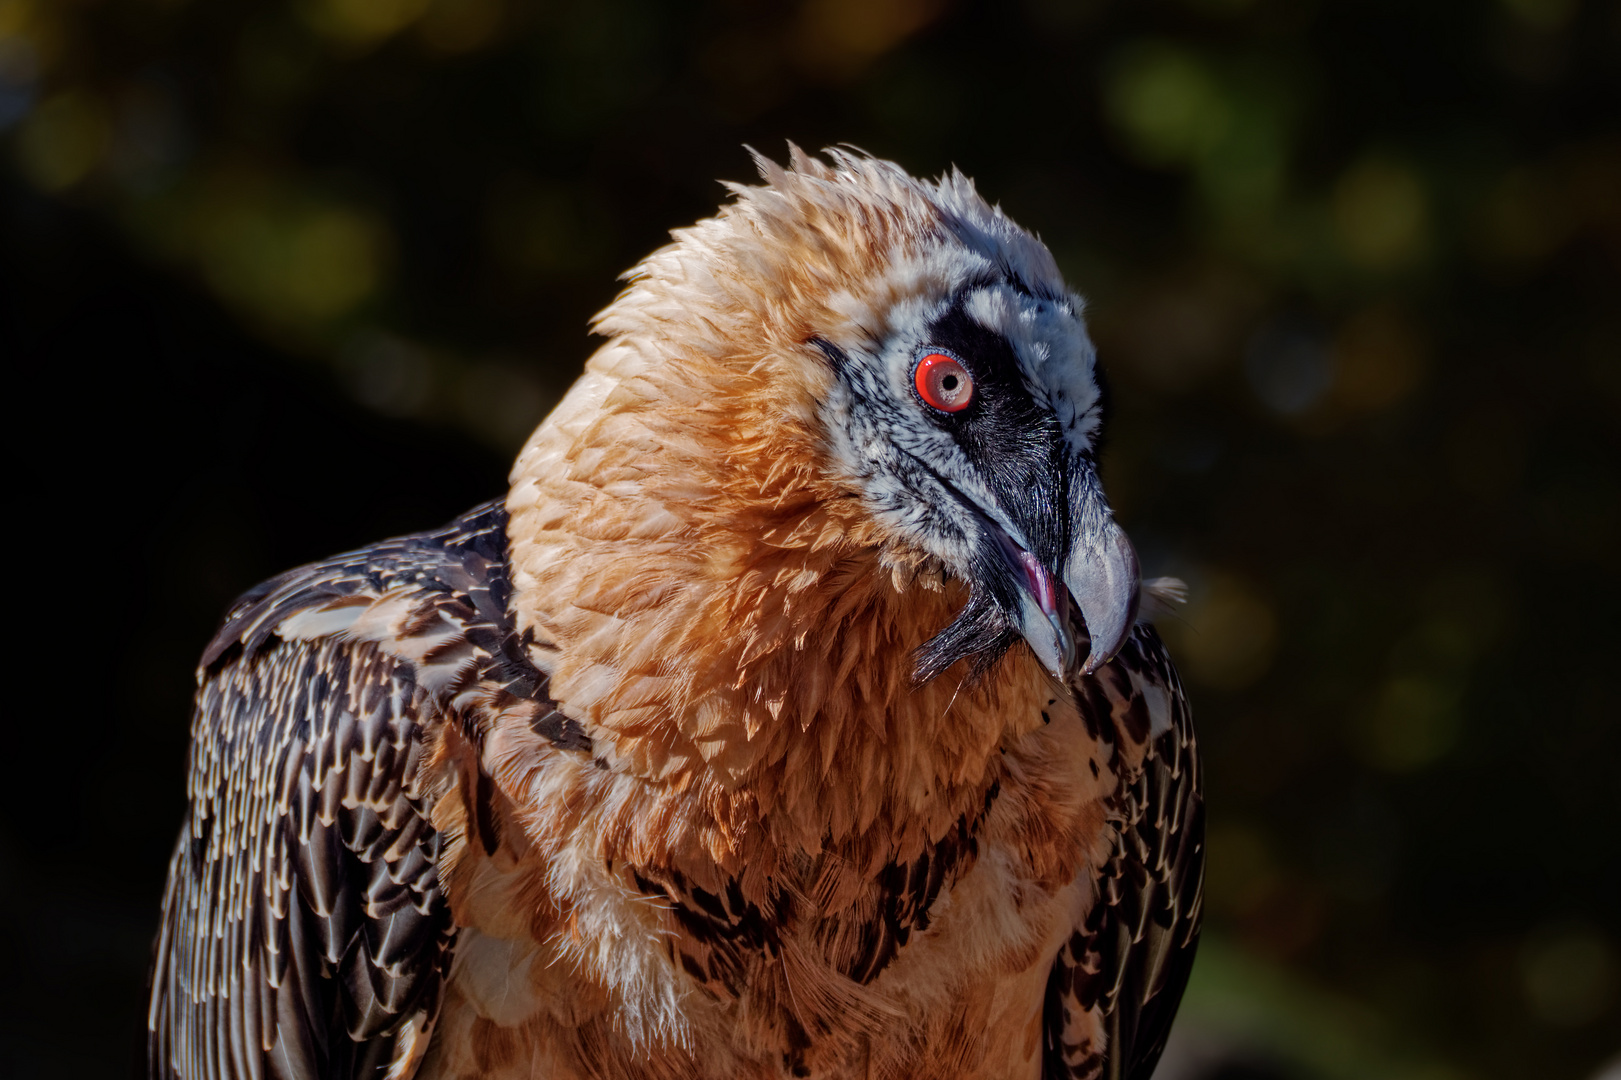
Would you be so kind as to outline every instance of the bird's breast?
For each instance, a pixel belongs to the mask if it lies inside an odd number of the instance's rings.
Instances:
[[[466,844],[451,872],[458,921],[464,927],[427,1075],[689,1077],[866,1075],[872,1069],[943,1076],[1038,1075],[1042,995],[1054,955],[1090,902],[1091,869],[1107,856],[1107,797],[1114,787],[1108,746],[1091,739],[1069,699],[1043,699],[1045,722],[994,747],[983,773],[952,819],[898,850],[892,821],[819,849],[774,842],[760,825],[729,859],[714,858],[713,791],[656,786],[541,745],[519,728],[493,731],[482,752],[514,824],[493,854]]]

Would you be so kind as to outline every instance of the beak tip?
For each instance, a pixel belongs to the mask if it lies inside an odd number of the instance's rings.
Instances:
[[[1030,646],[1039,663],[1055,678],[1062,679],[1075,665],[1075,649],[1073,639],[1062,631],[1054,632],[1051,624],[1034,632],[1027,632],[1022,635]]]
[[[1081,677],[1093,675],[1115,657],[1134,632],[1140,593],[1138,564],[1134,550],[1122,530],[1111,522],[1109,527],[1095,543],[1087,547],[1079,560],[1072,562],[1066,583],[1090,637],[1090,652],[1079,671]]]
[[[1090,676],[1113,660],[1123,647],[1130,634],[1130,626],[1128,625],[1126,633],[1119,635],[1118,639],[1112,642],[1104,649],[1094,649],[1090,651],[1084,663],[1079,668],[1079,676]]]

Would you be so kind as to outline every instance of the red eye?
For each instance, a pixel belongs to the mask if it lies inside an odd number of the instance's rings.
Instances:
[[[947,412],[959,412],[969,405],[973,396],[973,379],[964,366],[952,357],[939,353],[930,353],[921,358],[915,372],[915,386],[922,400],[932,407]]]

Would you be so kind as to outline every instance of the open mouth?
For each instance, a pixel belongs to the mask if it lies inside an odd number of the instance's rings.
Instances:
[[[1075,643],[1068,624],[1070,600],[1068,591],[1033,554],[1020,546],[998,525],[981,513],[982,523],[997,541],[999,550],[1021,587],[1019,631],[1043,665],[1056,677],[1063,677],[1075,664]]]
[[[1004,557],[1019,576],[1022,587],[1037,604],[1043,614],[1056,621],[1060,613],[1068,610],[1068,592],[1041,563],[1035,556],[1021,547],[1001,528],[987,518],[983,522],[992,532]]]
[[[1065,584],[1048,570],[1037,557],[1019,544],[978,505],[925,462],[915,458],[920,467],[934,475],[940,486],[969,511],[982,529],[995,540],[998,550],[1019,588],[1018,611],[1007,613],[1017,625],[1012,627],[1029,645],[1037,658],[1054,677],[1064,678],[1075,666],[1075,642],[1068,623],[1071,599]]]
[[[1063,573],[1055,576],[982,508],[922,460],[913,458],[919,468],[932,474],[942,489],[968,510],[985,534],[992,539],[1018,590],[1017,611],[1006,611],[1006,599],[997,604],[1013,630],[1022,636],[1043,666],[1057,679],[1093,674],[1119,652],[1133,631],[1140,600],[1140,579],[1136,552],[1103,501],[1093,473],[1082,474],[1088,484],[1079,496],[1083,505],[1071,511],[1085,519],[1074,525]],[[1075,634],[1083,628],[1088,650],[1083,663],[1077,663]]]

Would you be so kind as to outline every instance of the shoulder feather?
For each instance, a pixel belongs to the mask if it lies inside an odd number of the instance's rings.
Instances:
[[[506,513],[499,503],[483,506],[441,530],[392,540],[281,575],[243,596],[203,654],[193,729],[188,817],[172,858],[155,958],[148,1023],[149,1069],[154,1078],[309,1077],[410,1076],[425,1047],[454,945],[454,927],[439,876],[440,859],[452,838],[430,824],[439,786],[428,768],[443,724],[467,722],[457,696],[471,692],[533,699],[545,734],[564,746],[590,745],[577,725],[546,708],[545,677],[527,660],[507,614]]]

